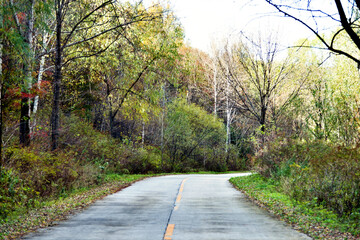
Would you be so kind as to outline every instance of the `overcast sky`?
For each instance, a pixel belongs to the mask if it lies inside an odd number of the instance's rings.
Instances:
[[[212,41],[219,41],[230,36],[234,37],[239,35],[241,31],[248,35],[260,33],[265,34],[267,32],[278,32],[278,37],[283,45],[288,45],[302,37],[308,37],[312,35],[307,29],[300,24],[293,21],[287,18],[273,16],[274,9],[263,0],[169,0],[171,6],[180,20],[185,30],[185,37],[188,43],[192,46],[208,52]],[[145,2],[152,2],[152,0],[145,0]]]

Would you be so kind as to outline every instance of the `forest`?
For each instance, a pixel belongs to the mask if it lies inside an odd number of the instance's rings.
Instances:
[[[57,198],[74,190],[104,183],[107,175],[181,173],[205,171],[218,172],[251,170],[277,183],[280,188],[293,199],[318,204],[349,220],[360,221],[360,140],[359,57],[360,42],[358,29],[359,9],[355,4],[350,6],[352,16],[344,19],[340,10],[339,27],[322,32],[294,15],[301,10],[320,18],[324,15],[335,19],[332,15],[311,9],[311,4],[304,6],[286,6],[274,1],[266,1],[288,17],[299,21],[314,32],[313,38],[297,40],[293,47],[282,48],[275,33],[242,34],[213,44],[211,54],[186,45],[183,27],[172,10],[164,2],[146,6],[141,2],[132,2],[93,0],[27,0],[0,0],[0,186],[0,215],[2,223],[19,209],[30,209],[40,204],[45,199]]]

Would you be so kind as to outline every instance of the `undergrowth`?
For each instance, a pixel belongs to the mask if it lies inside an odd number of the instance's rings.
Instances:
[[[116,192],[127,186],[131,183],[149,176],[151,175],[125,175],[109,174],[104,177],[104,181],[101,185],[79,188],[75,190],[68,192],[62,196],[55,199],[40,202],[34,207],[30,209],[25,207],[19,208],[19,207],[14,211],[5,219],[0,219],[0,239],[13,239],[21,237],[23,235],[36,230],[36,229],[50,226],[54,224],[58,221],[66,219],[69,215],[86,207],[95,201],[100,199],[108,195]]]
[[[333,211],[326,209],[323,205],[318,204],[316,200],[310,201],[298,201],[285,194],[280,185],[279,181],[267,179],[258,174],[254,174],[249,176],[243,177],[231,178],[230,182],[240,190],[244,192],[250,199],[254,200],[257,204],[273,213],[281,219],[284,220],[290,224],[296,229],[301,231],[316,239],[359,239],[360,227],[357,220],[346,217],[341,217]]]

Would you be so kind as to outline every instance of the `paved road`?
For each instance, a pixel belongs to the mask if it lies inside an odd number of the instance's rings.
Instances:
[[[271,239],[275,240],[306,239],[310,238],[293,230],[244,198],[243,194],[234,189],[228,181],[230,177],[242,174],[227,174],[225,175],[181,175],[157,177],[148,179],[138,182],[127,188],[102,200],[97,202],[81,213],[76,215],[54,227],[41,230],[26,237],[25,239],[68,240],[82,240],[99,239],[110,240],[114,239],[123,240],[229,240],[244,240]]]

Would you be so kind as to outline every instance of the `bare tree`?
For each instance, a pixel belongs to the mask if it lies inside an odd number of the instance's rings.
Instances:
[[[360,68],[360,57],[336,42],[339,40],[340,35],[345,34],[354,44],[360,51],[359,20],[360,16],[359,12],[360,8],[360,1],[356,0],[339,0],[329,1],[311,0],[303,1],[293,0],[289,1],[277,0],[265,0],[268,4],[272,5],[275,9],[285,17],[293,19],[306,27],[321,41],[324,47],[320,49],[324,49],[329,50],[334,53],[346,56],[355,62],[356,62]],[[324,34],[329,31],[329,23],[334,23],[335,28],[330,30],[334,31],[329,39],[326,38]]]
[[[248,117],[258,122],[263,133],[266,129],[269,122],[268,114],[271,110],[271,105],[277,98],[277,110],[273,118],[278,118],[288,106],[291,101],[298,93],[302,84],[298,84],[291,88],[284,91],[290,81],[295,65],[289,57],[284,59],[277,60],[277,55],[279,54],[278,43],[270,38],[263,42],[260,36],[256,42],[249,39],[245,39],[237,44],[231,45],[227,44],[223,49],[223,53],[219,56],[218,61],[224,74],[229,76],[229,82],[232,87],[234,94],[232,99],[238,111]],[[282,95],[279,94],[282,90]]]

